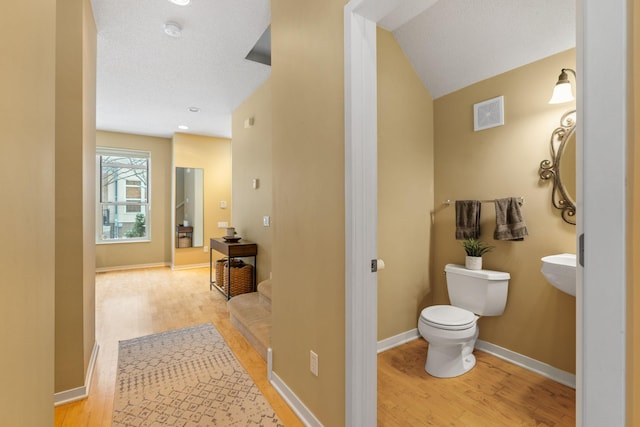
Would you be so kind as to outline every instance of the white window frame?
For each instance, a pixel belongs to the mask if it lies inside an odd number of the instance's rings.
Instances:
[[[95,238],[96,244],[113,244],[128,243],[151,242],[151,152],[145,151],[104,147],[96,147],[96,229]],[[143,158],[147,160],[146,175],[146,191],[141,191],[141,201],[131,201],[127,199],[126,194],[127,183],[125,178],[124,188],[125,194],[122,201],[103,201],[102,184],[102,156],[112,156],[138,158]],[[139,213],[145,213],[145,226],[146,236],[140,237],[132,237],[104,238],[103,217],[103,213],[106,207],[125,208],[133,205],[141,207],[141,212],[136,212],[122,213],[125,215],[131,215],[135,216]],[[146,195],[146,201],[143,199]]]

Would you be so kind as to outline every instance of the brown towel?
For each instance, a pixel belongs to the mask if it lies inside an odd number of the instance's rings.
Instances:
[[[462,240],[470,238],[477,239],[480,234],[480,223],[481,203],[477,200],[457,200],[455,205],[456,209],[456,240]]]
[[[511,197],[510,198],[498,199],[495,200],[496,221],[496,228],[494,234],[494,240],[523,240],[528,233],[525,223],[520,210],[520,203],[517,198]]]

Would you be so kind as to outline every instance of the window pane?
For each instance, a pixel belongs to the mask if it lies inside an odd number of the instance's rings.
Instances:
[[[99,241],[138,239],[147,239],[147,209],[146,205],[119,205],[101,204],[102,220],[102,226]]]
[[[98,192],[96,242],[108,242],[150,240],[149,213],[150,208],[149,199],[150,156],[148,152],[98,147],[96,151]]]
[[[148,158],[137,158],[133,157],[127,158],[128,164],[121,164],[125,158],[118,158],[111,156],[101,156],[101,196],[100,201],[105,202],[126,202],[128,197],[127,194],[129,183],[134,183],[140,194],[137,199],[146,203],[147,194]]]

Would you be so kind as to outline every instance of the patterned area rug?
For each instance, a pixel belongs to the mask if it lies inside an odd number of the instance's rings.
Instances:
[[[113,426],[178,426],[182,427],[203,426],[282,426],[273,410],[250,377],[234,356],[212,323],[196,326],[119,342],[118,370],[116,381],[113,416]]]

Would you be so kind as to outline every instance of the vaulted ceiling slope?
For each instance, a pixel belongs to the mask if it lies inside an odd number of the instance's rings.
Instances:
[[[472,84],[576,46],[576,1],[570,0],[439,0],[423,12],[393,32],[400,45],[433,98],[437,98]]]
[[[269,66],[244,59],[270,24],[269,0],[192,0],[187,6],[178,6],[167,0],[92,0],[98,32],[97,85],[97,129],[156,136],[168,137],[179,131],[203,135],[231,137],[231,113],[268,78],[271,71]],[[397,28],[392,28],[394,35],[432,96],[437,98],[469,85],[575,46],[575,0],[425,0],[430,6],[416,17]],[[180,37],[171,37],[163,31],[167,22],[174,22],[182,29]],[[179,130],[178,125],[188,125],[188,130]],[[189,112],[190,107],[197,107],[199,112]]]

